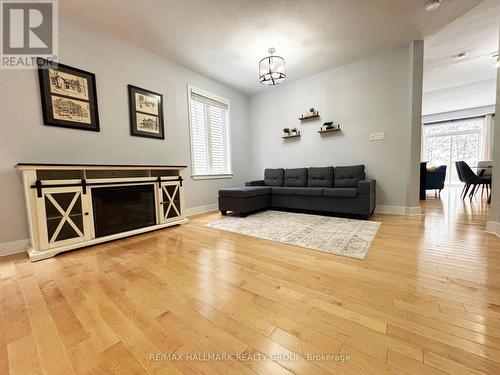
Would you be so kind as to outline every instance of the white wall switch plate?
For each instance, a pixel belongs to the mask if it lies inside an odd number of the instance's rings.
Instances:
[[[383,132],[378,132],[376,133],[371,133],[369,137],[369,140],[372,141],[384,140],[385,138],[385,133]]]

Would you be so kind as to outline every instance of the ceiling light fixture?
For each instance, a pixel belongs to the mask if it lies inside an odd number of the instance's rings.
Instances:
[[[425,10],[429,12],[434,10],[438,8],[440,6],[441,2],[441,0],[429,0],[425,5]]]
[[[286,79],[285,68],[285,62],[283,58],[279,56],[274,56],[275,48],[269,48],[268,53],[270,55],[262,59],[259,63],[259,79],[260,83],[271,86],[272,85],[276,85],[282,82]]]

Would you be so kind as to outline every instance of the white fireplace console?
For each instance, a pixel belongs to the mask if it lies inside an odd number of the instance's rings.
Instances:
[[[27,250],[30,260],[35,261],[49,258],[61,252],[188,222],[184,215],[184,202],[181,172],[186,166],[152,165],[97,165],[20,163],[15,167],[22,172],[23,183],[29,226],[30,244]]]

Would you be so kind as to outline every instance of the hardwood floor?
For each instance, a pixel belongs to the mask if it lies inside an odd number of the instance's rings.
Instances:
[[[372,218],[383,223],[365,260],[361,261],[203,227],[220,214],[214,213],[194,217],[190,224],[146,234],[68,253],[38,263],[29,263],[24,255],[0,258],[0,374],[103,374],[107,373],[220,374],[232,373],[259,374],[500,374],[500,239],[482,232],[489,208],[478,199],[463,202],[458,199],[459,190],[443,191],[441,200],[432,197],[424,203],[424,215],[410,217],[379,215]],[[188,360],[195,355],[232,354],[240,360],[172,361],[160,356],[173,353]],[[325,361],[311,355],[332,354]]]

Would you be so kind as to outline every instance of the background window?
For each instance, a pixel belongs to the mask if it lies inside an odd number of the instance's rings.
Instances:
[[[443,165],[447,166],[446,184],[458,184],[460,183],[455,166],[456,161],[464,161],[472,167],[477,165],[479,161],[484,159],[487,150],[483,150],[484,137],[490,137],[484,130],[486,117],[475,118],[449,121],[436,124],[426,124],[423,128],[423,142],[424,150],[422,159],[428,161],[428,165],[436,166]]]
[[[229,133],[229,100],[218,97],[203,90],[189,87],[190,123],[193,177],[209,178],[214,177],[231,177]]]

